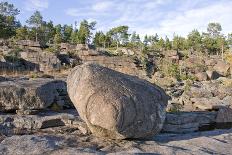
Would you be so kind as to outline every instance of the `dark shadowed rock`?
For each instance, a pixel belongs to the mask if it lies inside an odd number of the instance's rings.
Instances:
[[[66,102],[66,101],[61,98],[65,97],[66,85],[64,81],[48,79],[44,79],[40,78],[42,79],[26,80],[19,80],[0,82],[0,109],[1,111],[12,110],[16,110],[20,109],[24,110],[28,109],[30,110],[35,109],[44,109],[52,105],[53,104],[57,104],[61,107],[65,106]]]
[[[163,90],[157,86],[153,85],[150,83],[132,76],[126,75],[95,64],[84,64],[73,69],[69,75],[67,80],[69,96],[77,109],[81,117],[87,124],[92,133],[98,136],[108,137],[113,139],[136,138],[148,137],[156,134],[161,130],[165,117],[165,108],[167,104],[167,97]]]
[[[221,75],[215,71],[211,71],[209,70],[207,71],[206,72],[206,73],[209,79],[212,80],[218,79]]]

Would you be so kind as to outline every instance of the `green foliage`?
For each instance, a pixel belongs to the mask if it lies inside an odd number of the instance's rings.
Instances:
[[[35,30],[35,41],[38,41],[38,28],[42,26],[43,22],[43,18],[40,12],[39,11],[35,11],[33,15],[31,16],[30,17],[26,22],[27,23],[30,25],[35,29],[32,30]],[[33,34],[32,32],[31,34]]]
[[[185,82],[184,89],[185,92],[190,91],[190,89],[193,83],[193,80],[189,79],[188,78]]]
[[[112,43],[117,46],[117,49],[120,45],[124,45],[129,42],[128,41],[129,36],[128,31],[129,27],[127,26],[117,26],[119,27],[112,28],[107,34],[107,36],[110,36]]]
[[[18,28],[16,30],[16,39],[20,40],[24,40],[28,39],[29,35],[28,37],[28,30],[26,26]]]
[[[209,23],[207,29],[208,34],[213,38],[217,38],[220,34],[221,30],[222,32],[222,28],[220,24],[221,23]]]
[[[40,12],[39,11],[35,11],[33,15],[31,16],[30,17],[26,22],[30,25],[32,25],[32,26],[37,28],[41,26],[43,22],[43,18]]]
[[[60,44],[62,42],[62,38],[61,29],[62,29],[61,25],[57,25],[56,28],[56,32],[54,36],[54,43],[56,44]]]
[[[0,2],[0,38],[7,39],[15,35],[16,28],[20,26],[20,24],[17,20],[16,22],[16,17],[19,13],[19,10],[15,8],[13,4],[9,4],[8,2]]]
[[[202,37],[200,33],[199,34],[198,30],[194,30],[188,34],[187,38],[187,42],[188,48],[193,49],[195,51],[196,51],[200,52],[202,48]]]
[[[79,44],[88,44],[90,41],[90,37],[91,39],[92,34],[91,30],[94,30],[95,28],[96,22],[91,22],[89,23],[88,21],[84,20],[80,23],[79,32],[78,30],[77,35],[78,39],[77,40]]]
[[[72,26],[64,25],[63,28],[63,41],[66,42],[71,42],[71,38],[73,30]]]
[[[170,77],[174,77],[179,80],[180,80],[180,74],[179,65],[177,64],[172,64],[168,66],[168,74]]]
[[[99,31],[101,32],[96,32],[94,38],[93,42],[96,47],[106,47],[106,36],[103,32]]]
[[[183,50],[186,48],[186,43],[185,38],[181,37],[177,35],[175,35],[173,39],[173,49],[178,50],[176,51]]]
[[[18,48],[20,47],[15,47],[15,48],[11,50],[8,54],[8,55],[5,56],[5,59],[10,62],[14,63],[20,61],[20,52],[22,52],[22,49]]]
[[[160,38],[156,45],[156,48],[161,51],[163,51],[165,48],[165,40],[164,42],[163,38]]]
[[[168,37],[166,35],[165,40],[165,49],[167,50],[171,50],[172,48],[172,44]]]

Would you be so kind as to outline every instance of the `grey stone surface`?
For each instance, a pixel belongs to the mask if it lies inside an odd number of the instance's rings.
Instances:
[[[52,105],[53,104],[57,104],[61,107],[65,106],[65,104],[71,104],[65,101],[60,97],[65,96],[65,94],[61,94],[66,92],[66,96],[67,96],[67,94],[66,83],[62,81],[49,79],[44,79],[38,78],[40,79],[22,80],[18,80],[1,82],[0,85],[0,109],[1,111],[12,110],[16,110],[20,109],[24,110],[31,109],[29,110],[36,109],[44,109]]]
[[[76,67],[70,73],[67,80],[68,92],[71,99],[78,111],[82,119],[86,122],[92,133],[96,135],[115,139],[134,138],[138,138],[151,136],[158,133],[161,129],[165,118],[165,108],[167,104],[167,96],[161,88],[150,83],[132,76],[126,75],[98,65],[96,64],[84,64],[84,65]]]
[[[204,111],[206,112],[183,112],[171,113],[167,113],[166,119],[163,127],[162,132],[171,133],[187,133],[199,131],[203,128],[206,128],[203,130],[210,130],[210,126],[213,126],[216,121],[217,113],[218,112],[210,112]]]
[[[91,136],[82,136],[78,134],[57,134],[53,133],[47,134],[41,134],[29,135],[6,137],[1,141],[0,146],[0,150],[1,154],[6,155],[22,155],[27,154],[31,155],[40,154],[65,155],[92,154],[148,154],[160,154],[164,155],[183,154],[188,155],[186,154],[197,155],[202,154],[206,155],[217,154],[232,154],[231,144],[232,146],[232,129],[228,130],[218,130],[212,131],[183,134],[160,134],[148,140],[129,140],[117,141],[105,140],[100,138],[96,138]]]

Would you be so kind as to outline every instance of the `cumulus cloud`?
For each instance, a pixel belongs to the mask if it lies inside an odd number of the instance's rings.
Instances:
[[[102,11],[106,11],[110,9],[114,4],[113,2],[107,1],[102,1],[104,2],[99,2],[95,4],[92,5],[93,12],[94,11],[98,12]]]
[[[232,12],[231,5],[232,7],[232,2],[223,3],[219,3],[221,2],[210,5],[206,5],[208,6],[188,10],[181,12],[173,12],[166,18],[160,21],[160,25],[158,26],[156,31],[160,32],[162,35],[167,34],[170,36],[175,32],[176,33],[183,36],[187,35],[190,31],[194,29],[198,29],[200,31],[205,31],[207,27],[207,24],[211,22],[217,22],[221,23],[223,28],[223,32],[226,34],[230,32],[231,30],[232,24],[230,20],[231,18],[232,20]]]
[[[48,0],[26,0],[25,3],[25,9],[28,11],[33,11],[37,10],[41,11],[48,8],[49,4]]]
[[[146,34],[150,34],[151,35],[157,33],[162,36],[169,35],[167,36],[172,37],[174,32],[177,34],[185,36],[194,29],[198,29],[200,31],[205,31],[208,23],[211,22],[217,22],[222,23],[223,33],[227,34],[231,29],[232,25],[231,21],[232,17],[232,1],[228,0],[193,0],[195,1],[189,0],[125,0],[124,1],[118,0],[110,0],[112,1],[104,0],[105,1],[94,0],[94,3],[89,3],[85,5],[80,7],[67,9],[66,12],[67,15],[72,16],[76,18],[81,17],[81,19],[86,18],[96,19],[98,22],[97,29],[105,31],[115,26],[122,25],[128,25],[131,31],[136,31],[143,36]]]

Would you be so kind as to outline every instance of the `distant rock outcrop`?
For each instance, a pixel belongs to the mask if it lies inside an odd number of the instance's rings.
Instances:
[[[161,130],[165,117],[165,110],[167,103],[167,97],[163,90],[157,86],[153,85],[150,83],[140,79],[114,71],[96,64],[84,64],[74,68],[69,75],[67,80],[69,96],[77,109],[81,117],[87,124],[92,133],[98,136],[108,137],[114,139],[137,138],[149,137],[156,134]]]
[[[6,81],[0,82],[0,111],[17,110],[21,109],[23,110],[44,109],[55,104],[56,104],[62,108],[66,106],[70,106],[70,103],[67,97],[66,83],[62,81],[49,79],[35,79],[33,80],[22,80]]]

